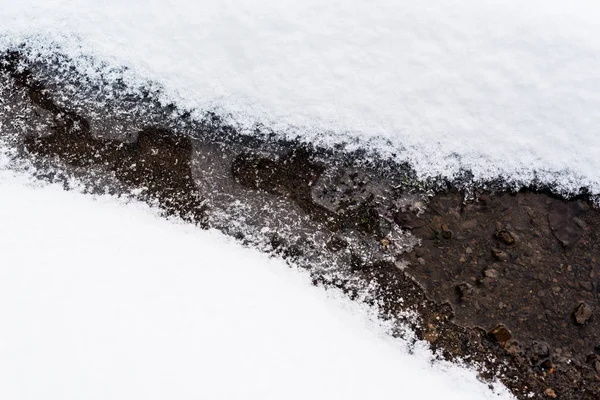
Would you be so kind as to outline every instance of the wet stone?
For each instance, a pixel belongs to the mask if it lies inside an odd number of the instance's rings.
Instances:
[[[493,258],[499,261],[503,261],[504,262],[508,261],[509,258],[508,253],[498,249],[492,249],[491,253],[492,253]]]
[[[583,325],[591,318],[592,314],[592,310],[590,306],[585,303],[580,303],[573,313],[575,320],[579,325]]]
[[[484,271],[484,276],[491,279],[498,279],[499,275],[498,271],[492,268],[491,268]]]
[[[537,342],[537,341],[533,343],[532,347],[532,351],[536,357],[540,358],[541,359],[548,357],[550,354],[550,350],[548,344],[544,342]]]
[[[501,324],[500,324],[488,332],[488,335],[501,345],[503,347],[505,346],[508,341],[512,338],[512,334],[510,332],[506,327]]]
[[[502,230],[498,232],[497,231],[496,238],[502,242],[507,245],[511,245],[515,244],[516,241],[514,235],[510,232],[506,230]]]
[[[463,282],[456,286],[455,290],[459,300],[459,302],[465,301],[469,299],[474,293],[474,288],[469,283]]]
[[[569,204],[562,202],[555,204],[552,206],[548,215],[548,221],[554,235],[563,246],[567,247],[572,246],[579,241],[584,231],[582,227],[578,225],[575,219],[577,214],[581,212],[581,208],[576,205],[578,204]]]
[[[451,239],[452,237],[452,232],[447,224],[443,224],[441,227],[442,233],[442,237],[445,239]]]
[[[464,230],[472,230],[476,228],[478,223],[477,219],[471,219],[461,223],[460,227]]]

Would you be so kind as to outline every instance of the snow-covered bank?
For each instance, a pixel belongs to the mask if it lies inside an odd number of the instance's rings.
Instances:
[[[0,333],[0,397],[7,399],[123,399],[140,398],[163,399],[256,399],[357,398],[459,399],[510,398],[506,393],[496,396],[469,371],[453,366],[429,365],[429,352],[420,347],[410,356],[400,342],[392,340],[357,305],[312,286],[306,276],[252,249],[242,248],[219,234],[159,218],[140,204],[125,204],[110,197],[94,198],[51,186],[34,186],[23,177],[0,170],[0,317],[4,325]]]
[[[233,0],[227,1],[205,0],[201,2],[185,0],[157,1],[26,0],[19,2],[4,1],[0,15],[0,36],[5,44],[24,40],[33,45],[55,39],[68,54],[90,54],[112,66],[128,65],[136,76],[163,84],[166,95],[185,107],[217,110],[248,126],[259,120],[281,132],[295,132],[308,140],[345,141],[345,133],[369,142],[383,151],[397,152],[400,158],[410,160],[421,175],[451,175],[461,168],[471,169],[477,178],[556,181],[567,191],[585,186],[600,194],[600,134],[600,72],[598,22],[600,6],[597,2],[581,0],[566,3],[559,1],[434,0],[425,2],[377,0],[373,2]]]

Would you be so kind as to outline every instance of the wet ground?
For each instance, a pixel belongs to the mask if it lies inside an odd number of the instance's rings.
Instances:
[[[173,106],[159,104],[151,90],[134,92],[115,84],[100,87],[65,69],[68,59],[36,61],[18,52],[3,55],[0,71],[0,122],[6,135],[3,139],[14,151],[13,167],[30,169],[41,179],[83,185],[84,190],[134,196],[160,207],[164,212],[203,226],[219,229],[245,243],[286,258],[289,262],[309,270],[316,285],[340,287],[356,300],[378,305],[382,317],[397,322],[396,336],[403,336],[407,324],[444,359],[463,360],[477,366],[485,380],[498,377],[519,398],[600,399],[600,243],[597,233],[600,226],[600,212],[583,196],[566,201],[544,190],[509,193],[490,183],[485,190],[459,182],[418,182],[407,165],[398,165],[365,153],[321,148],[279,139],[264,129],[246,137],[210,114],[198,122]]]

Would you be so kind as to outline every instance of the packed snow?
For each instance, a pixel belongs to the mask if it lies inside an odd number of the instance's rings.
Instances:
[[[70,55],[90,55],[113,66],[129,66],[136,76],[161,83],[167,97],[184,107],[218,110],[247,127],[259,121],[284,133],[300,134],[304,139],[331,142],[357,138],[380,151],[397,153],[400,159],[409,160],[421,175],[453,175],[461,168],[471,169],[476,178],[504,177],[509,180],[556,182],[566,191],[585,186],[600,194],[600,28],[600,3],[592,0],[451,0],[298,1],[286,0],[126,0],[1,0],[0,35],[4,46],[25,40],[30,44],[45,44],[52,40]]]
[[[431,354],[423,344],[411,355],[403,342],[391,338],[372,313],[340,295],[312,286],[307,275],[259,252],[239,245],[215,231],[207,231],[172,220],[162,219],[145,206],[108,197],[94,197],[31,181],[23,176],[0,169],[0,321],[0,398],[9,400],[40,399],[158,399],[328,399],[511,399],[504,389],[496,394],[476,378],[476,372],[448,364],[431,364]]]

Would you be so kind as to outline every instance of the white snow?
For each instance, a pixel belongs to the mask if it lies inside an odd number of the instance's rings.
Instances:
[[[503,177],[528,181],[536,175],[544,182],[558,181],[565,190],[585,185],[600,194],[600,3],[593,0],[430,0],[426,1],[392,0],[349,1],[333,0],[153,0],[0,0],[0,35],[7,44],[33,35],[41,44],[52,38],[72,54],[89,54],[114,66],[130,66],[137,76],[162,83],[168,96],[184,106],[220,110],[246,126],[258,121],[285,132],[299,133],[307,140],[342,141],[347,135],[367,140],[381,151],[397,151],[400,158],[410,160],[421,175],[452,175],[461,167],[471,168],[477,178]]]
[[[367,310],[335,293],[311,286],[307,275],[286,266],[284,262],[239,245],[215,231],[203,231],[195,227],[157,217],[152,210],[137,203],[127,203],[113,198],[89,196],[31,182],[24,176],[0,169],[0,398],[8,400],[130,399],[261,399],[449,399],[512,399],[501,387],[498,396],[477,380],[475,372],[447,364],[430,364],[431,354],[423,345],[410,355],[401,341],[390,338]]]

